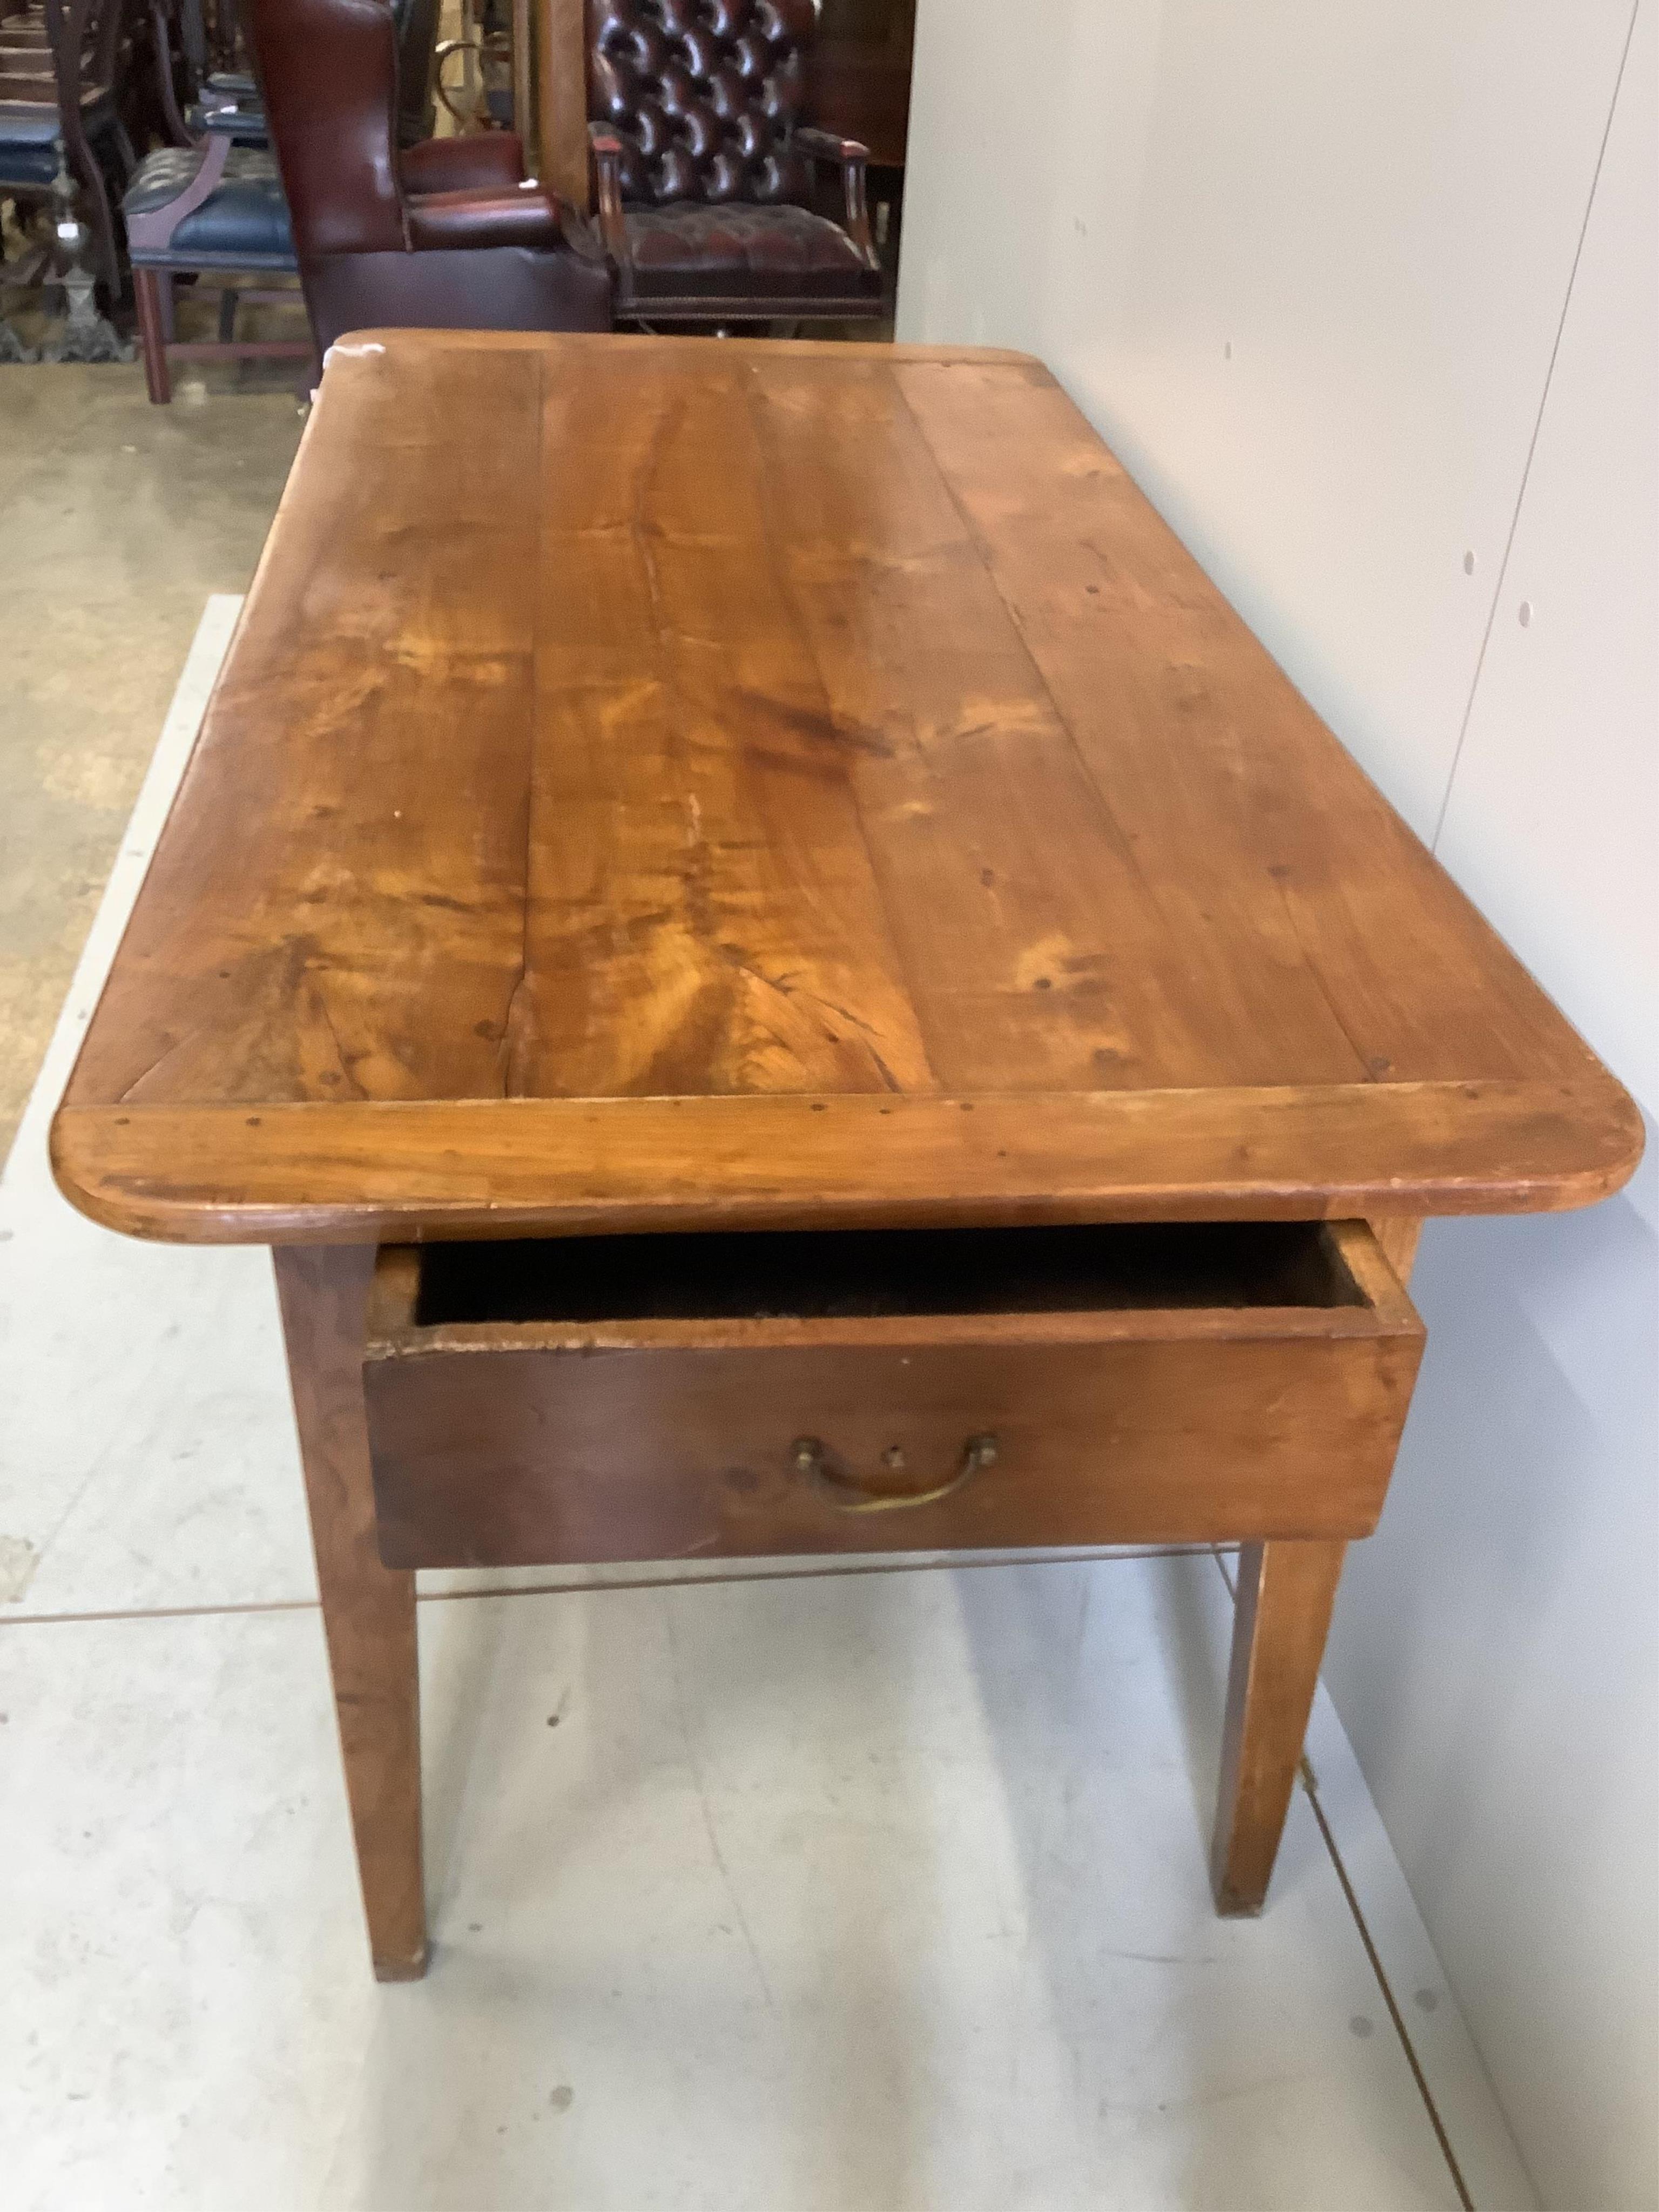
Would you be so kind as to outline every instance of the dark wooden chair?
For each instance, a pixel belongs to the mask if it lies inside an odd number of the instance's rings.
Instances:
[[[601,234],[616,276],[617,314],[633,319],[721,325],[757,319],[872,318],[884,313],[882,270],[871,236],[866,198],[866,149],[860,143],[809,126],[803,114],[816,17],[811,0],[586,0],[590,138]],[[839,222],[814,210],[815,173],[825,167],[840,171],[842,205]]]
[[[152,40],[160,75],[158,91],[167,118],[167,134],[177,145],[198,143],[204,135],[207,108],[221,115],[232,106],[240,111],[233,143],[252,146],[269,145],[268,128],[234,0],[219,0],[209,13],[203,0],[148,0],[155,28]],[[398,132],[400,146],[410,147],[430,138],[435,119],[440,52],[438,32],[442,0],[389,0],[398,38]]]
[[[204,109],[245,103],[250,111],[249,127],[234,143],[259,146],[266,143],[264,121],[252,78],[240,64],[234,13],[224,7],[209,9],[201,0],[148,0],[151,64],[155,76],[154,93],[162,124],[160,135],[178,147],[200,144],[206,134]]]
[[[56,142],[62,136],[69,173],[79,185],[93,238],[98,274],[112,304],[122,294],[123,278],[112,200],[132,172],[136,156],[123,112],[125,82],[131,53],[129,0],[40,0],[40,5],[15,6],[0,18],[0,195],[26,207],[50,202],[58,167]]]
[[[387,0],[244,0],[244,13],[291,217],[301,276],[319,345],[325,349],[346,331],[374,325],[515,330],[599,330],[611,327],[611,283],[602,258],[584,238],[581,223],[524,172],[520,139],[505,131],[424,143],[398,153],[398,35]]]

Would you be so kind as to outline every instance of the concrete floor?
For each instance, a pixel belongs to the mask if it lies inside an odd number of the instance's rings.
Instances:
[[[0,367],[0,601],[9,662],[0,683],[0,1158],[11,1142],[207,594],[246,589],[285,480],[303,422],[283,363],[256,372],[217,365],[185,378],[171,408],[150,407],[137,364],[128,367]]]

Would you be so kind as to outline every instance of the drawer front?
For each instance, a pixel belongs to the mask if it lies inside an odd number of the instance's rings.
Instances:
[[[383,1559],[395,1567],[589,1562],[798,1553],[1051,1546],[1369,1534],[1380,1511],[1419,1363],[1422,1330],[1395,1284],[1385,1311],[1370,1304],[1331,1312],[1128,1313],[805,1325],[787,1322],[709,1325],[710,1341],[616,1340],[617,1330],[551,1342],[545,1329],[404,1330],[370,1351],[366,1382]]]

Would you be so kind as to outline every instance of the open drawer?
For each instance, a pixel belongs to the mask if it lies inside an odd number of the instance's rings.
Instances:
[[[1424,1340],[1421,1322],[1364,1224],[1281,1224],[627,1237],[384,1249],[371,1301],[365,1379],[382,1559],[392,1566],[545,1564],[823,1551],[969,1548],[1286,1536],[1363,1536],[1375,1525],[1392,1467]]]

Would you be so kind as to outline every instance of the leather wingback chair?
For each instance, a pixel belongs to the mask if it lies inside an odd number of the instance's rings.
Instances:
[[[816,15],[812,0],[586,0],[590,131],[602,236],[617,276],[617,311],[624,316],[718,322],[751,317],[844,318],[882,313],[882,272],[870,235],[865,195],[866,148],[807,125],[802,118]],[[819,163],[836,164],[842,173],[845,216],[839,224],[811,209],[815,169]]]
[[[325,349],[346,331],[377,325],[534,330],[602,330],[611,326],[609,274],[553,195],[524,177],[520,139],[510,134],[429,142],[398,154],[398,35],[389,0],[246,0],[245,15],[289,211],[301,279],[319,345]]]

